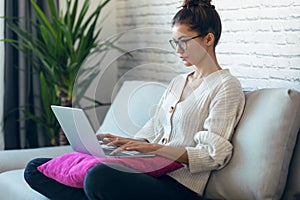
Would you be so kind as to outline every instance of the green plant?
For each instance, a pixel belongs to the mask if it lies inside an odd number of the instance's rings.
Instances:
[[[34,0],[30,0],[35,14],[36,20],[32,20],[33,28],[36,36],[21,28],[15,20],[8,20],[8,26],[19,38],[18,40],[10,39],[1,40],[10,43],[16,48],[31,58],[33,66],[40,77],[42,108],[42,116],[35,116],[35,114],[26,112],[27,117],[43,125],[46,129],[53,145],[57,144],[57,140],[55,136],[59,127],[49,106],[53,104],[69,105],[73,103],[77,103],[81,98],[85,98],[84,94],[87,88],[99,72],[99,69],[95,67],[90,67],[86,69],[82,69],[82,67],[90,56],[94,53],[104,52],[111,48],[117,48],[114,44],[116,39],[106,40],[98,40],[102,29],[97,26],[100,14],[104,6],[111,0],[106,0],[99,4],[92,13],[88,15],[90,0],[85,0],[82,8],[80,10],[78,4],[79,0],[66,0],[66,10],[58,12],[55,5],[55,0],[47,0],[47,4],[49,9],[50,17],[47,17]],[[73,85],[78,75],[82,75],[86,77],[79,84],[80,89],[76,91],[76,99],[72,99]],[[95,101],[96,105],[102,103]],[[82,74],[78,74],[80,69]]]

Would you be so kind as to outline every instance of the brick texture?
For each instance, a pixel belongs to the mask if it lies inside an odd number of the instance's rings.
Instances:
[[[219,62],[223,68],[229,68],[233,74],[237,76],[245,90],[252,90],[260,88],[267,88],[277,87],[292,88],[300,91],[300,0],[254,0],[250,1],[240,0],[232,1],[216,0],[212,2],[216,7],[221,17],[223,26],[223,30],[220,42],[216,49]],[[142,0],[116,0],[116,16],[117,32],[123,34],[120,38],[120,45],[131,52],[131,56],[120,56],[117,60],[119,67],[119,78],[126,77],[130,79],[143,79],[156,80],[167,82],[178,73],[185,72],[186,70],[175,53],[169,47],[168,40],[171,36],[171,26],[170,21],[180,5],[182,1],[174,0],[154,0],[150,1]]]

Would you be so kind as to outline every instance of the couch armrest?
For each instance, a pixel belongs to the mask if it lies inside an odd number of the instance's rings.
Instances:
[[[29,161],[35,158],[40,157],[55,157],[72,151],[71,147],[69,146],[59,146],[55,147],[48,147],[29,149],[8,150],[0,151],[0,173],[11,170],[24,168],[28,162]]]

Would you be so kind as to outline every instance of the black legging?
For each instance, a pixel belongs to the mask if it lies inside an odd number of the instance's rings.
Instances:
[[[142,173],[138,173],[132,169],[123,166],[112,164],[101,164],[95,166],[86,173],[84,184],[84,189],[69,187],[59,183],[54,180],[47,177],[37,170],[38,166],[50,160],[47,158],[38,158],[29,162],[25,170],[24,176],[27,183],[34,189],[50,199],[65,200],[69,199],[76,200],[87,199],[110,200],[156,200],[164,199],[165,200],[169,199],[176,200],[191,200],[202,199],[197,194],[180,184],[178,182],[166,175],[159,177],[153,177]]]

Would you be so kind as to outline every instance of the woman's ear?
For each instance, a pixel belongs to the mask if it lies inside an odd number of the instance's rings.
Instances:
[[[208,33],[205,37],[205,42],[208,47],[209,45],[209,47],[214,45],[215,37],[213,33]]]

